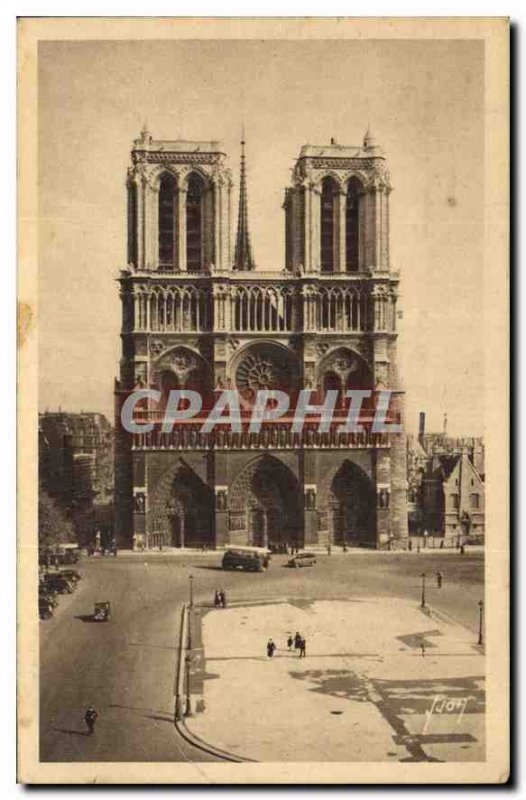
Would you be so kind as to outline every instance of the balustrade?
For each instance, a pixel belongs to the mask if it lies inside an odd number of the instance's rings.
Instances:
[[[378,292],[346,285],[307,286],[300,292],[290,287],[252,285],[221,288],[182,286],[166,288],[136,288],[133,295],[134,331],[171,332],[226,330],[231,332],[270,333],[291,332],[298,330],[341,333],[375,331],[395,331],[395,296],[387,291]]]

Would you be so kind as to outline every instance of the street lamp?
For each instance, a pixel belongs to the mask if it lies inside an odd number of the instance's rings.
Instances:
[[[191,698],[190,685],[190,668],[191,656],[188,652],[185,659],[186,673],[186,699],[185,716],[192,716]]]
[[[421,608],[426,608],[425,588],[426,574],[427,573],[423,573],[421,574],[422,582],[422,589],[421,604]]]
[[[190,608],[193,608],[193,575],[189,575],[189,604]]]
[[[478,645],[483,645],[483,608],[484,604],[482,600],[479,600],[478,604],[479,608],[479,626]]]

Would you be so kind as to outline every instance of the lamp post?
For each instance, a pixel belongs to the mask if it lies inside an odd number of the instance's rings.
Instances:
[[[482,600],[479,600],[478,604],[479,608],[479,626],[478,645],[483,645],[483,610],[484,604]]]
[[[193,575],[189,575],[189,607],[193,609]]]
[[[425,588],[426,574],[427,573],[423,573],[421,574],[422,582],[422,589],[421,604],[421,608],[426,608]]]
[[[185,716],[192,716],[191,698],[190,685],[190,667],[191,657],[190,652],[188,652],[185,659],[186,673],[186,699]]]

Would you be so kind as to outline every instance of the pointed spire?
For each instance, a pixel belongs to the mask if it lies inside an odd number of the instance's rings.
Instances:
[[[244,131],[241,143],[240,185],[238,223],[235,252],[234,269],[239,270],[253,270],[254,268],[248,228],[248,210],[246,180],[245,157],[245,150]]]

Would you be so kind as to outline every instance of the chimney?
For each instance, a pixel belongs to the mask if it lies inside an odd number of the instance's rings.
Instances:
[[[419,443],[423,446],[423,442],[425,433],[425,412],[419,412],[419,428],[418,439]]]

